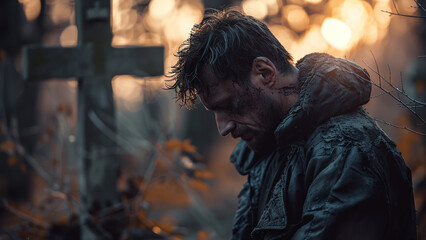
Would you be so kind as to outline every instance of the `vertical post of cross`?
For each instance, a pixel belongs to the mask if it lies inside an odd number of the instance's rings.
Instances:
[[[76,20],[78,32],[78,40],[77,47],[52,47],[30,46],[25,47],[23,51],[23,78],[29,80],[42,80],[52,78],[66,78],[77,77],[78,81],[78,141],[81,151],[81,158],[79,162],[80,221],[82,225],[82,239],[114,239],[119,237],[102,230],[102,223],[99,218],[99,213],[111,206],[120,204],[119,194],[117,188],[117,180],[119,176],[119,159],[116,153],[118,147],[114,138],[103,132],[116,132],[115,113],[111,79],[114,75],[127,74],[143,77],[163,74],[163,47],[129,47],[115,48],[111,47],[112,35],[110,21],[110,0],[76,0]],[[101,125],[94,123],[93,118],[103,121]]]
[[[119,175],[119,162],[117,154],[117,146],[115,140],[105,136],[102,131],[90,118],[91,113],[100,116],[107,116],[111,121],[104,121],[107,128],[112,132],[116,132],[114,102],[110,76],[107,76],[106,61],[112,38],[110,27],[110,1],[88,0],[76,1],[76,22],[78,30],[78,47],[88,54],[85,59],[89,62],[80,66],[80,71],[87,71],[84,78],[78,79],[78,122],[79,126],[78,139],[80,143],[81,155],[79,181],[81,212],[80,220],[83,239],[105,239],[107,233],[95,230],[97,226],[93,221],[93,216],[97,216],[100,211],[119,202],[119,197],[116,185]]]

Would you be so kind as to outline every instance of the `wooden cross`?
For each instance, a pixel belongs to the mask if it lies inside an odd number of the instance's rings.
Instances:
[[[163,47],[131,47],[115,48],[111,47],[112,34],[110,23],[110,0],[76,0],[76,20],[78,31],[78,40],[77,47],[55,47],[27,46],[23,51],[23,75],[24,79],[39,81],[51,78],[65,78],[78,77],[78,137],[81,153],[81,161],[79,161],[80,221],[82,225],[82,239],[104,239],[90,227],[90,215],[115,204],[120,201],[117,186],[117,181],[119,174],[119,158],[114,152],[117,148],[116,142],[105,134],[89,117],[94,114],[99,117],[106,116],[111,120],[103,123],[112,131],[116,132],[113,94],[110,80],[115,75],[129,74],[142,77],[144,76],[163,75],[163,58],[164,52]]]

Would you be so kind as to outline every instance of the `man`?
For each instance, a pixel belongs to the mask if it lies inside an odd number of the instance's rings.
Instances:
[[[262,22],[235,11],[218,12],[213,10],[206,14],[201,23],[194,26],[189,39],[182,45],[177,55],[179,59],[172,71],[172,77],[177,81],[168,88],[176,90],[179,99],[188,106],[193,105],[198,95],[205,108],[214,113],[219,133],[223,136],[230,134],[235,138],[242,138],[230,158],[240,173],[249,177],[239,195],[239,207],[235,216],[232,239],[328,239],[416,239],[415,215],[410,172],[394,144],[364,111],[361,106],[369,101],[371,86],[368,73],[353,62],[318,53],[307,55],[294,66],[290,55]]]

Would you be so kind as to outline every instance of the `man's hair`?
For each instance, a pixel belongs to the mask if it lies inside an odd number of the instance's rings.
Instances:
[[[270,31],[266,25],[253,17],[244,15],[236,10],[217,11],[212,9],[207,9],[204,17],[200,24],[196,24],[192,29],[189,38],[180,46],[177,54],[178,60],[168,76],[176,81],[171,85],[167,86],[168,89],[174,89],[177,94],[177,100],[188,107],[194,106],[197,94],[205,90],[205,85],[199,77],[203,64],[209,64],[215,76],[219,79],[223,79],[231,77],[241,86],[248,86],[249,82],[248,78],[254,58],[261,56],[266,57],[274,63],[280,73],[285,74],[292,71],[292,57]]]

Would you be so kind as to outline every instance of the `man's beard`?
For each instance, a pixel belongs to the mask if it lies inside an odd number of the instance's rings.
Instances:
[[[255,137],[249,141],[246,141],[247,146],[255,152],[258,153],[268,153],[276,149],[276,142],[274,132],[277,127],[283,119],[282,108],[279,102],[272,98],[262,92],[260,92],[257,99],[252,102],[252,106],[256,106],[252,109],[259,112],[260,123],[263,123],[263,127],[261,131],[256,132],[256,137]]]

